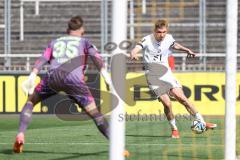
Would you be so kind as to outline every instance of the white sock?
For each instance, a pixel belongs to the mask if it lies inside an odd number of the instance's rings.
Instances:
[[[205,122],[201,114],[199,113],[195,113],[197,114],[193,115],[195,119],[199,120],[205,124]]]
[[[172,130],[178,130],[177,125],[176,127],[176,122],[175,118],[171,120],[170,119],[169,123],[171,126]]]

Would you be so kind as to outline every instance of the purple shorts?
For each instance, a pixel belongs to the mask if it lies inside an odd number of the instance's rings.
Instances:
[[[59,74],[50,74],[52,75],[48,75],[43,78],[42,79],[39,84],[35,87],[35,91],[41,98],[43,100],[62,91],[66,93],[68,96],[68,97],[72,99],[82,107],[84,107],[94,101],[94,99],[88,87],[83,80],[80,80],[72,79],[72,77],[68,78],[64,76],[59,76]],[[60,77],[64,77],[65,78],[60,78]]]

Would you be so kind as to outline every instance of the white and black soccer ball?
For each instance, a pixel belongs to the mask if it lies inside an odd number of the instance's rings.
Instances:
[[[200,134],[206,131],[206,125],[202,122],[199,120],[193,120],[191,125],[191,129],[194,133],[199,134]]]

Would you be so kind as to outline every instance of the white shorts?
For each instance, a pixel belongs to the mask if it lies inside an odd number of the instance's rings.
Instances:
[[[163,65],[159,65],[159,64],[156,66],[148,68],[149,69],[146,74],[147,84],[148,82],[149,87],[156,97],[157,98],[162,95],[164,94],[168,94],[170,90],[170,89],[175,88],[180,88],[182,87],[180,83],[178,81],[174,76],[170,68]]]

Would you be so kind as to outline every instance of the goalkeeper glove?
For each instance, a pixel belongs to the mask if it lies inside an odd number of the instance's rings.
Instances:
[[[35,75],[37,74],[33,72],[29,75],[28,79],[23,82],[21,86],[23,91],[26,95],[31,94],[29,95],[33,94],[35,85],[35,80],[37,75]]]
[[[106,84],[107,84],[107,88],[109,91],[109,87],[112,87],[112,82],[110,77],[107,71],[103,68],[101,70],[101,72],[100,72],[104,79]]]

